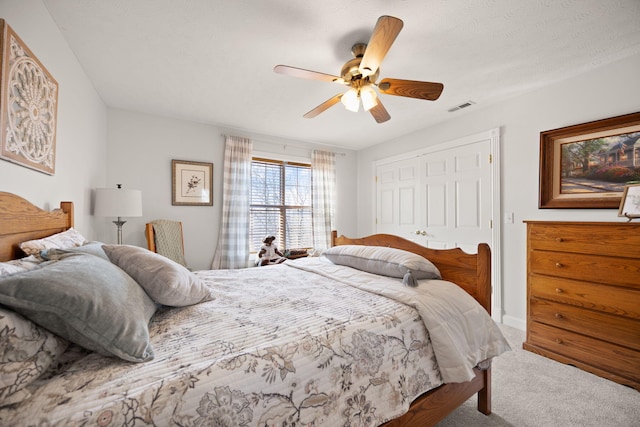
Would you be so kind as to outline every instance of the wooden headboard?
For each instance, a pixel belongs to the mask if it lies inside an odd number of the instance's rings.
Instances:
[[[73,202],[60,202],[60,208],[52,211],[45,211],[35,206],[28,201],[16,195],[6,192],[0,192],[0,261],[6,261],[24,256],[18,245],[24,241],[46,237],[70,229],[74,224]]]
[[[490,247],[485,243],[478,244],[478,254],[469,254],[458,248],[441,250],[428,248],[398,236],[386,234],[378,234],[360,238],[350,238],[343,236],[338,236],[336,231],[332,231],[332,246],[343,245],[360,245],[392,247],[418,254],[432,262],[440,271],[443,279],[457,284],[473,297],[491,314],[491,256]]]

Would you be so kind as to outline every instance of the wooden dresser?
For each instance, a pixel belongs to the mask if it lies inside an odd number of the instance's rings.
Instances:
[[[640,223],[525,221],[527,228],[527,335],[522,348],[640,390]]]

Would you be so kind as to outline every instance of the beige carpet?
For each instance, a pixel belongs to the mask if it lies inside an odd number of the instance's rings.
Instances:
[[[527,427],[553,426],[564,427],[640,427],[640,392],[588,373],[574,367],[553,361],[522,349],[525,333],[515,328],[500,326],[511,345],[513,350],[502,355],[493,362],[493,374],[492,414],[487,417],[476,410],[476,397],[472,398],[437,425],[441,427],[482,426],[491,427],[504,427],[508,426]]]

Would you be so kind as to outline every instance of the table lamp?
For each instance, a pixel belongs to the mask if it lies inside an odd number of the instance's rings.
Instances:
[[[117,220],[112,222],[117,226],[117,243],[122,245],[122,226],[127,221],[123,221],[121,217],[137,217],[142,216],[142,204],[141,191],[137,190],[123,189],[121,184],[117,184],[117,188],[100,188],[96,189],[94,215],[98,216],[113,217],[117,217]]]

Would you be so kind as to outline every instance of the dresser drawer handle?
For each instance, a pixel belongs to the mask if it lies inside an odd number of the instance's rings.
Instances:
[[[563,344],[563,340],[559,338],[556,338],[555,341],[557,344]]]
[[[558,319],[562,319],[565,317],[560,313],[555,313],[555,317]]]
[[[555,265],[557,268],[562,268],[563,266],[563,264],[559,262],[556,262]]]
[[[559,294],[563,293],[563,289],[559,288],[556,288],[555,291]]]
[[[564,239],[561,237],[557,237],[556,240],[558,242],[564,242]]]

